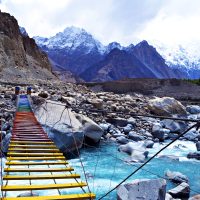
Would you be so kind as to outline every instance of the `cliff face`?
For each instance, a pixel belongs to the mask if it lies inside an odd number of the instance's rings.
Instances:
[[[12,16],[10,14],[4,13],[0,11],[0,78],[3,80],[16,79],[20,78],[27,79],[40,79],[47,80],[55,78],[51,71],[51,65],[46,54],[40,50],[33,39],[29,38],[29,36],[21,34],[17,20]]]

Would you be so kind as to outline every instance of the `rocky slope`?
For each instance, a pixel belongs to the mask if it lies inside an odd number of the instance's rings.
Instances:
[[[37,79],[50,80],[56,78],[51,72],[51,65],[46,54],[40,50],[34,40],[34,39],[30,38],[27,34],[21,34],[19,26],[17,20],[12,16],[10,14],[4,13],[0,11],[0,70],[0,76],[1,80],[8,81],[12,81],[24,80],[24,81],[33,79]]]
[[[69,70],[87,81],[104,81],[120,79],[129,77],[133,78],[137,77],[162,78],[179,78],[184,76],[184,74],[179,72],[179,70],[175,71],[167,66],[165,63],[165,61],[156,50],[156,49],[149,45],[146,41],[142,42],[135,46],[131,44],[127,47],[122,47],[119,43],[115,42],[110,43],[108,46],[104,46],[91,35],[84,30],[79,28],[73,27],[68,27],[63,32],[59,33],[54,36],[49,38],[35,37],[37,43],[49,56],[53,61],[59,65],[64,69]],[[127,61],[122,64],[121,62],[117,63],[120,59],[115,56],[111,56],[114,49],[121,50],[126,57],[130,57],[129,53],[133,57],[130,59],[127,58]],[[108,57],[113,66],[107,65]],[[133,60],[137,59],[137,65],[135,61],[133,65]],[[123,55],[119,55],[120,57]]]
[[[140,78],[144,77],[145,78],[149,78],[151,77],[156,78],[156,75],[148,68],[136,57],[135,56],[128,53],[126,51],[115,48],[106,56],[104,60],[98,63],[97,63],[81,74],[80,75],[84,80],[89,81],[93,81],[97,82],[108,81],[117,80],[125,78]]]

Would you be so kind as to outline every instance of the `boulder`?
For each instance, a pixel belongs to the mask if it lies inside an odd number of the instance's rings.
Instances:
[[[165,174],[166,177],[170,180],[175,183],[179,183],[177,184],[184,182],[188,183],[189,179],[188,181],[188,177],[179,172],[173,172],[168,170]]]
[[[131,124],[127,124],[123,129],[124,133],[128,134],[133,128],[133,125]]]
[[[85,116],[80,114],[76,114],[76,117],[81,123],[84,136],[85,137],[89,139],[92,143],[97,143],[99,142],[101,138],[104,133],[104,130],[97,124],[91,119]]]
[[[156,97],[156,98],[149,101],[148,104],[148,108],[153,114],[160,115],[171,116],[173,114],[187,114],[185,107],[178,101],[176,99],[169,97],[161,97],[163,98]]]
[[[195,129],[193,129],[189,131],[184,135],[184,139],[185,137],[186,139],[192,141],[190,140],[194,140],[200,136],[199,131]]]
[[[154,144],[155,143],[151,140],[146,140],[144,143],[147,149],[148,148],[153,148]]]
[[[168,119],[164,119],[166,120],[162,120],[161,123],[163,127],[170,130],[170,132],[177,133],[181,133],[187,128],[187,124],[185,122],[181,121],[175,121]]]
[[[199,114],[200,112],[200,106],[196,105],[189,105],[185,108],[187,109],[185,110],[191,114]]]
[[[111,118],[107,119],[107,122],[112,124],[116,126],[125,127],[128,123],[128,121],[126,119],[122,118],[118,118],[120,117],[116,118]]]
[[[139,141],[145,140],[144,139],[144,137],[140,135],[139,136],[136,132],[132,131],[130,133],[129,131],[128,138],[136,142]]]
[[[40,92],[38,95],[39,97],[46,98],[48,97],[48,93],[44,92]]]
[[[147,179],[141,179],[139,180],[135,180],[130,183],[125,184],[118,187],[117,190],[117,199],[120,200],[163,200],[165,199],[166,191],[166,181],[163,179],[151,179],[153,180]]]
[[[200,151],[200,142],[197,142],[196,145],[197,151]]]
[[[111,124],[103,123],[99,124],[99,125],[104,131],[105,132],[109,131],[110,127],[111,129]]]
[[[104,132],[98,125],[89,118],[83,115],[74,113],[70,109],[66,109],[64,105],[53,104],[49,100],[46,105],[44,104],[35,110],[35,114],[38,120],[42,125],[48,129],[49,135],[50,137],[61,150],[66,153],[76,151],[77,149],[82,147],[84,139],[85,138],[89,139],[90,144],[96,144],[101,138]]]
[[[147,151],[145,146],[144,143],[140,142],[142,143],[136,142],[130,142],[124,145],[120,145],[118,149],[118,150],[126,153],[130,155],[131,156],[128,160],[128,162],[144,162],[147,157],[149,152]]]
[[[176,187],[168,191],[168,192],[172,197],[177,198],[182,198],[180,199],[187,198],[185,199],[189,198],[190,192],[190,186],[185,182],[182,183]]]
[[[99,109],[103,109],[103,100],[101,99],[88,99],[88,102],[94,106],[94,108]]]
[[[122,136],[118,137],[117,136],[116,140],[118,143],[123,144],[127,144],[129,141],[126,137]]]
[[[200,160],[200,152],[198,151],[196,152],[190,152],[187,156],[187,158],[191,159],[195,159]]]
[[[198,195],[196,195],[188,199],[191,200],[200,200],[200,194]]]
[[[132,117],[130,117],[127,121],[128,123],[133,125],[133,127],[136,123],[136,119]]]
[[[157,123],[155,123],[152,128],[152,134],[154,138],[158,138],[160,141],[164,141],[165,137],[165,134],[169,133],[168,129],[166,129],[162,128],[161,124]]]

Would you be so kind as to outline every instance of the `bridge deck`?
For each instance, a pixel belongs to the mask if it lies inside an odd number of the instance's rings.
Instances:
[[[1,188],[3,195],[2,200],[44,200],[69,199],[73,200],[84,199],[95,199],[95,195],[92,193],[85,193],[83,189],[87,184],[78,180],[80,175],[72,172],[74,169],[68,165],[68,163],[63,155],[47,135],[44,131],[31,110],[31,108],[27,95],[21,95],[19,98],[17,112],[16,112],[11,140],[9,146],[7,157],[6,167],[4,169],[5,174],[3,177],[3,185]],[[13,191],[21,191],[19,194],[27,190],[31,192],[41,190],[58,190],[58,195],[50,196],[44,195],[28,197],[18,197],[9,193],[14,194]],[[39,184],[35,184],[34,180],[52,180],[54,184],[51,184],[52,182],[43,183]],[[81,192],[72,194],[71,188],[79,188]],[[23,179],[25,181],[29,180],[29,184],[22,184]],[[57,183],[58,180],[63,180],[67,183]],[[62,194],[63,189],[70,190]],[[10,181],[14,182],[16,184],[10,184]],[[44,192],[40,194],[45,194]]]

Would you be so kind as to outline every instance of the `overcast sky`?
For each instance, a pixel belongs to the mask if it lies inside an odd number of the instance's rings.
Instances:
[[[157,41],[168,44],[187,44],[192,42],[196,42],[200,43],[200,0],[0,0],[0,9],[10,13],[16,17],[21,26],[25,27],[30,36],[51,36],[61,31],[68,26],[75,26],[83,28],[95,36],[95,38],[106,44],[113,41],[117,41],[125,45],[132,43],[136,43],[144,39],[151,41]]]

